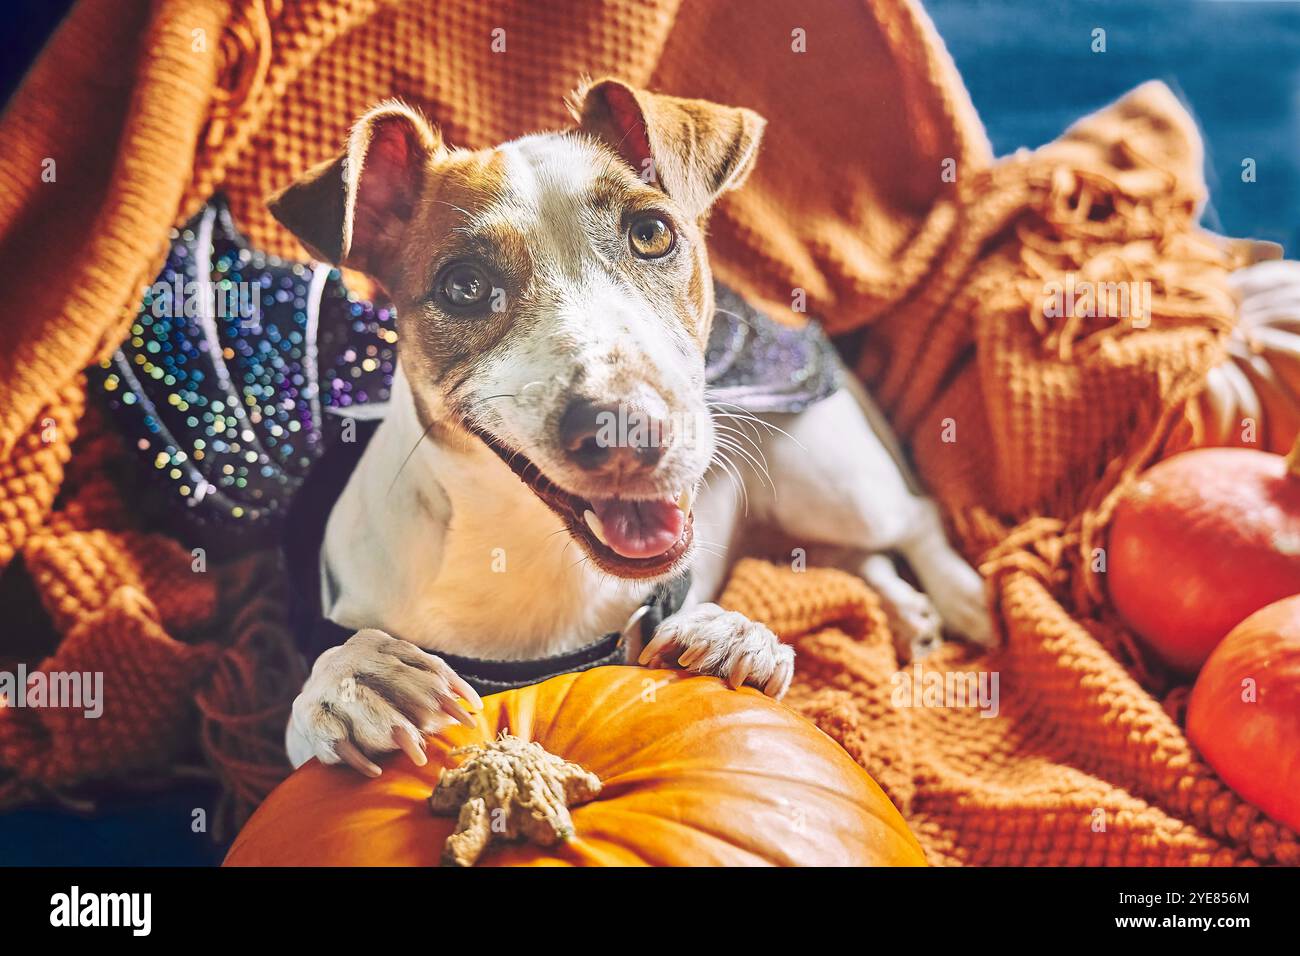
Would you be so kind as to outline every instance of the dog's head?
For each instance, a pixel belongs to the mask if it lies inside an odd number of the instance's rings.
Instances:
[[[449,148],[419,113],[398,102],[383,103],[359,119],[341,156],[312,170],[271,200],[271,210],[315,256],[368,273],[384,286],[396,306],[404,369],[421,423],[438,441],[486,443],[554,510],[600,569],[624,578],[659,577],[681,562],[692,545],[691,499],[714,454],[715,436],[705,396],[704,356],[713,314],[712,281],[702,233],[713,200],[742,182],[752,168],[764,123],[753,111],[647,93],[607,79],[574,94],[575,131],[531,136],[477,152]]]

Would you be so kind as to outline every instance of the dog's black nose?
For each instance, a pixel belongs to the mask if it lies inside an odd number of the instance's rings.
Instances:
[[[628,474],[652,470],[661,458],[668,438],[666,425],[663,420],[626,403],[599,403],[588,400],[575,400],[566,410],[560,422],[560,441],[569,459],[584,470]]]

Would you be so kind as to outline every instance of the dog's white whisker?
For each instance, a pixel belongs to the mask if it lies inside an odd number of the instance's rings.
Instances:
[[[734,403],[709,398],[709,392],[706,388],[706,403],[710,409],[722,417],[741,419],[763,427],[774,433],[780,434],[794,442],[802,448],[802,444],[786,430],[765,419],[755,415],[743,407]],[[726,409],[733,409],[736,411],[726,411]]]
[[[730,457],[726,455],[724,450],[720,449],[715,452],[714,460],[722,465],[724,471],[731,479],[739,492],[743,502],[743,514],[748,517],[749,511],[749,502],[748,491],[739,469]]]
[[[743,495],[743,485],[728,467],[726,463],[721,461],[716,453],[711,463],[718,465],[721,469],[721,473],[725,475],[731,483],[738,496]]]
[[[763,436],[756,426],[769,424],[760,419],[747,415],[741,415],[730,412],[722,411],[715,408],[711,410],[714,415],[715,419],[722,419],[739,423],[745,433],[757,439]]]
[[[734,435],[739,440],[747,441],[755,454],[762,460],[764,473],[770,476],[769,468],[766,456],[763,451],[761,446],[756,439],[730,426],[720,425],[715,425],[718,429],[728,435]]]
[[[748,451],[737,443],[721,436],[718,440],[720,445],[740,455],[753,466],[754,470],[772,490],[775,499],[777,490],[768,470],[766,459],[761,462]]]
[[[807,451],[807,449],[797,438],[787,431],[771,422],[745,411],[741,406],[726,402],[710,402],[711,411],[715,411],[718,417],[737,419],[750,422],[756,426],[762,426],[772,433],[779,434],[794,442],[802,450]],[[722,411],[718,410],[725,407],[740,409],[743,414]]]
[[[757,444],[773,433],[766,434],[757,431],[751,423],[728,414],[719,414],[714,412],[713,425],[715,429],[728,429],[733,433],[744,438],[751,443]]]

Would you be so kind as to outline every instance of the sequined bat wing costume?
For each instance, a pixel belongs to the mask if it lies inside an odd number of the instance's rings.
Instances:
[[[327,264],[284,260],[250,248],[237,230],[227,205],[218,197],[172,235],[168,258],[158,278],[146,291],[128,337],[106,363],[91,369],[92,385],[165,493],[157,518],[174,525],[185,538],[221,551],[276,544],[293,496],[317,460],[360,419],[382,418],[397,360],[398,337],[392,310],[349,291],[339,270]],[[706,358],[710,400],[755,412],[795,412],[832,393],[839,385],[833,347],[814,322],[795,330],[776,323],[718,284],[716,314]]]

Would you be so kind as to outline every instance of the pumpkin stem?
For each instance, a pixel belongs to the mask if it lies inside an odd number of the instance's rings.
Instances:
[[[1287,469],[1290,475],[1300,478],[1300,434],[1298,434],[1295,442],[1285,459]]]
[[[470,755],[458,768],[445,770],[428,802],[434,814],[458,816],[456,829],[446,842],[443,853],[443,865],[473,866],[492,840],[506,841],[524,838],[548,847],[569,839],[575,831],[569,809],[592,799],[601,790],[601,782],[594,774],[545,750],[540,744],[503,733],[497,740],[485,746],[477,745],[453,750],[453,755]]]

